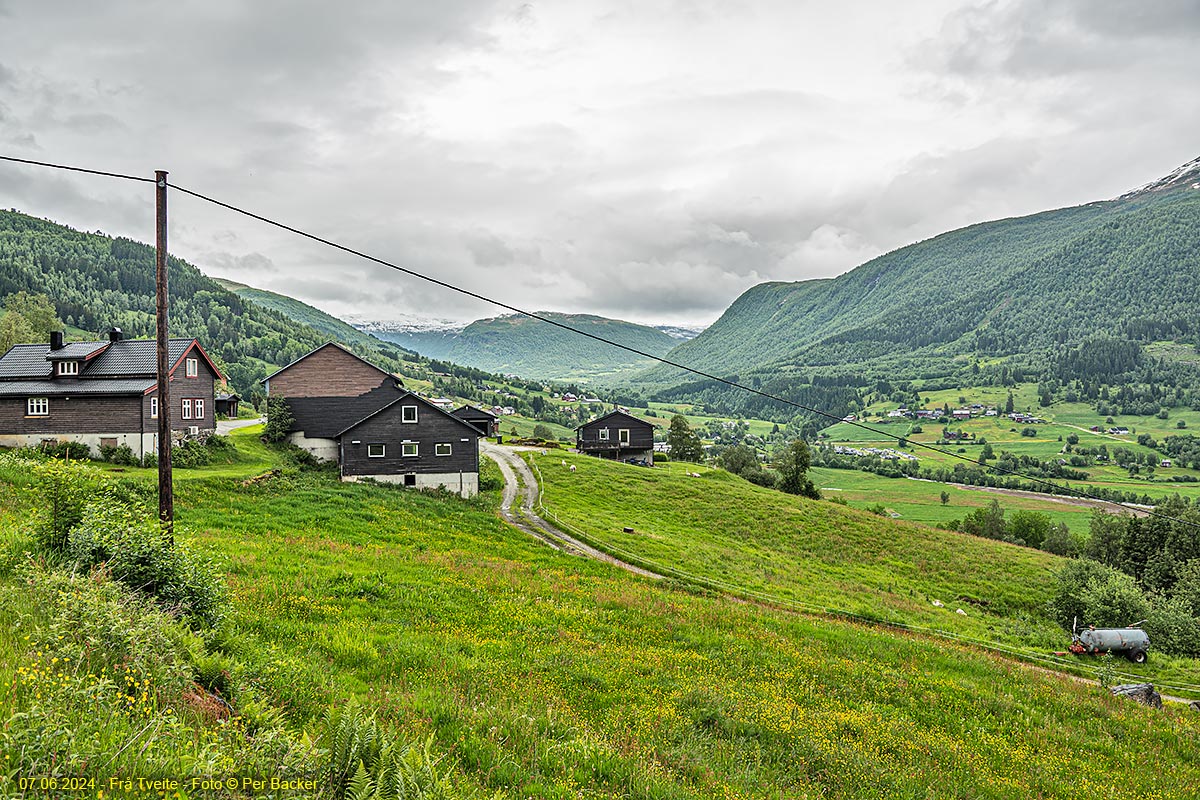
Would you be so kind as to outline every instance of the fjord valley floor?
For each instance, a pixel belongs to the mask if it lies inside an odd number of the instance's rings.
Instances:
[[[230,465],[176,473],[180,534],[219,559],[235,600],[221,652],[231,666],[228,691],[234,708],[251,699],[281,709],[291,729],[312,728],[328,707],[356,698],[402,738],[430,745],[453,775],[456,796],[528,798],[1071,797],[1086,792],[1130,791],[1144,797],[1183,798],[1200,786],[1200,752],[1194,711],[1149,711],[1096,688],[969,646],[747,602],[684,582],[643,580],[607,565],[556,553],[499,521],[494,492],[471,502],[368,485],[342,485],[327,473],[294,471],[246,484],[277,458],[249,430],[235,434],[239,455]],[[547,503],[601,539],[620,521],[642,533],[646,559],[675,559],[691,572],[796,598],[845,603],[880,615],[920,613],[926,595],[986,599],[993,611],[953,617],[970,634],[1016,637],[1022,624],[1039,640],[1053,638],[1033,608],[1052,566],[1045,555],[874,518],[825,503],[748,493],[730,480],[579,460],[574,475],[549,457],[536,459],[548,484]],[[22,551],[26,516],[38,501],[5,474],[3,528],[12,549]],[[8,683],[34,655],[13,635],[0,650]],[[6,697],[6,715],[19,714],[34,701],[20,681]],[[163,769],[187,770],[186,754],[153,752],[147,758]],[[721,504],[738,505],[705,532],[696,524]],[[11,622],[22,612],[18,594],[8,590],[0,610]],[[151,482],[154,474],[134,469],[111,477]],[[97,767],[62,758],[82,773]]]

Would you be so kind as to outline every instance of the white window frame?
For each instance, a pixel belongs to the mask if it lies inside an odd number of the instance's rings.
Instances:
[[[630,444],[630,429],[618,429],[618,440],[619,444],[627,445]]]
[[[192,419],[192,401],[189,397],[181,400],[181,419],[186,420]]]
[[[201,420],[204,418],[205,406],[205,400],[202,398],[197,398],[193,400],[194,406],[194,419]]]
[[[27,416],[49,416],[49,409],[48,398],[44,397],[31,397],[27,399]]]
[[[435,456],[452,456],[452,443],[437,443],[435,446]]]
[[[598,439],[601,441],[609,441],[609,428],[603,428],[598,430]]]
[[[367,456],[370,458],[382,458],[386,456],[386,445],[382,443],[367,443]],[[379,452],[373,452],[377,448]]]
[[[189,378],[198,377],[198,358],[187,358],[185,361],[185,376]]]
[[[159,402],[157,397],[150,397],[150,417],[155,420],[158,416],[159,410]]]
[[[418,423],[418,407],[415,405],[404,405],[401,409],[401,423]],[[411,418],[409,418],[409,413],[411,410]]]
[[[419,443],[415,442],[403,442],[401,445],[402,450],[400,455],[403,457],[419,457]]]
[[[57,365],[57,374],[61,376],[74,376],[79,374],[79,361],[70,360],[68,361],[59,361]]]

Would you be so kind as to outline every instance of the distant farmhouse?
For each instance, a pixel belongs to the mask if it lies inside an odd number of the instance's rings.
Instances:
[[[649,464],[653,463],[653,426],[647,422],[622,411],[616,410],[577,427],[577,450],[582,453],[615,460],[644,460]]]
[[[399,378],[357,356],[332,341],[316,349],[264,379],[268,397],[285,399],[293,419],[287,439],[320,460],[338,462],[342,480],[355,481],[367,478],[417,488],[444,488],[468,498],[478,493],[478,428],[406,389]]]
[[[52,332],[49,344],[17,344],[0,358],[0,446],[33,446],[68,441],[86,444],[95,454],[105,446],[128,446],[137,459],[156,452],[159,409],[157,390],[157,349],[155,340],[125,340],[120,329],[113,328],[106,341],[64,343],[63,332]],[[215,431],[215,383],[225,379],[196,339],[176,338],[168,341],[171,431],[177,440]]]
[[[499,420],[497,415],[486,410],[467,405],[465,405],[450,412],[455,416],[476,428],[481,435],[489,437],[497,435],[499,431]]]

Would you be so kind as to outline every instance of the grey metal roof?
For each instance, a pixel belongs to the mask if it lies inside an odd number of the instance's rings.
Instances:
[[[154,377],[157,373],[157,349],[155,340],[122,340],[115,342],[81,342],[71,343],[56,351],[51,351],[48,344],[26,344],[16,345],[0,359],[0,381],[13,380],[32,380],[48,378],[52,375],[54,361],[81,359],[98,350],[104,350],[82,369],[78,379],[85,381],[110,378]],[[168,359],[172,368],[197,340],[189,338],[172,338],[168,344]]]
[[[155,340],[122,340],[113,343],[107,350],[95,359],[86,371],[87,377],[157,374],[157,349]],[[190,338],[171,338],[168,344],[168,361],[173,367],[195,340]]]
[[[57,350],[50,350],[48,346],[45,346],[46,353],[45,358],[52,361],[73,360],[85,359],[108,346],[111,342],[75,342],[67,344]]]
[[[14,346],[0,358],[0,379],[13,378],[38,378],[49,377],[52,373],[52,364],[46,360],[46,355],[49,350],[48,344],[19,344]]]
[[[89,395],[142,395],[146,390],[156,386],[156,380],[143,378],[127,378],[123,379],[78,380],[22,380],[0,381],[0,396],[32,396],[39,397]]]

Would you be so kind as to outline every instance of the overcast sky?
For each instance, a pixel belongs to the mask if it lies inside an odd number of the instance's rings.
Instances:
[[[1117,196],[1200,154],[1200,0],[952,2],[801,2],[797,0],[600,0],[542,3],[465,0],[76,2],[0,0],[0,154],[141,174],[167,168],[171,181],[525,308],[597,313],[645,322],[710,322],[752,284],[835,276],[879,254],[966,224]],[[497,310],[173,193],[170,249],[210,274],[289,294],[332,312],[380,319],[481,317]],[[79,228],[153,241],[153,187],[0,163],[0,204]]]

